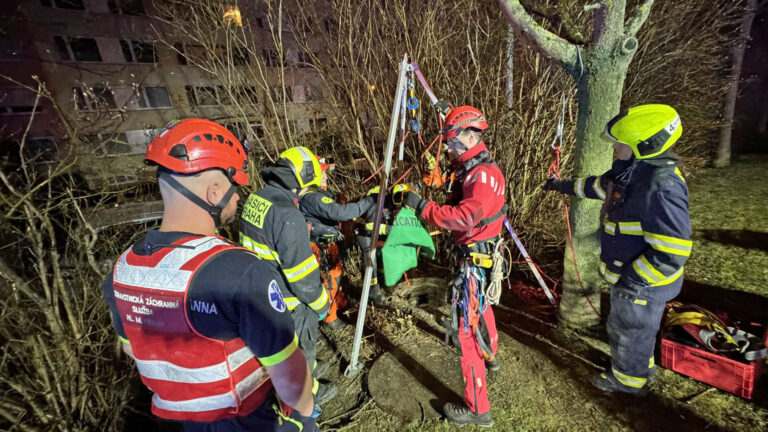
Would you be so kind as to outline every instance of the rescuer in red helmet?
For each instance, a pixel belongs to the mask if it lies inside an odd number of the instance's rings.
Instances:
[[[423,199],[413,191],[403,192],[403,203],[426,221],[452,232],[459,260],[458,274],[453,284],[452,318],[445,329],[458,340],[462,370],[466,385],[464,395],[465,405],[449,403],[444,407],[444,414],[448,420],[458,423],[491,427],[493,423],[486,388],[486,367],[492,370],[499,368],[496,358],[498,337],[493,312],[481,294],[488,279],[486,269],[492,267],[492,260],[487,259],[498,245],[506,211],[505,198],[506,183],[503,174],[490,155],[481,134],[488,126],[485,116],[476,108],[469,106],[451,107],[443,100],[437,105],[446,115],[442,134],[453,161],[444,186],[450,197],[445,206]]]
[[[283,431],[317,430],[314,419],[309,417],[314,411],[311,375],[303,353],[298,349],[293,323],[281,293],[282,278],[278,271],[248,251],[214,234],[217,226],[235,220],[238,199],[237,188],[249,182],[246,149],[227,129],[211,121],[200,119],[187,119],[169,123],[151,143],[144,161],[157,166],[164,211],[160,230],[152,230],[121,255],[102,288],[125,352],[134,359],[142,381],[153,392],[152,413],[161,418],[181,422],[185,431],[279,430]]]

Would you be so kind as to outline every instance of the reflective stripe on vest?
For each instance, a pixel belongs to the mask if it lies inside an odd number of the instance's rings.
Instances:
[[[142,381],[155,393],[152,399],[152,412],[159,417],[172,420],[210,422],[249,414],[263,402],[272,387],[263,367],[241,338],[224,341],[207,338],[190,327],[186,304],[186,293],[197,270],[219,252],[236,249],[246,251],[216,236],[184,238],[149,255],[137,255],[130,249],[122,254],[115,267],[113,279],[113,288],[118,311],[133,352]]]

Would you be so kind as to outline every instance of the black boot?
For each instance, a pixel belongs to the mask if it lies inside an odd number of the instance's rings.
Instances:
[[[490,411],[482,414],[476,414],[469,410],[469,409],[465,404],[448,403],[443,407],[445,418],[449,421],[460,424],[465,424],[474,425],[482,427],[493,427],[494,422]]]
[[[312,372],[312,376],[316,379],[323,377],[330,369],[330,363],[326,362],[317,361],[314,369]]]
[[[323,326],[330,329],[331,330],[335,331],[344,330],[348,325],[347,323],[338,318],[334,320],[335,321],[327,322],[323,321]]]
[[[498,361],[498,357],[495,357],[491,360],[489,360],[485,359],[485,367],[490,371],[496,372],[496,371],[500,370],[500,365]]]
[[[328,383],[320,383],[318,387],[318,391],[314,396],[314,400],[316,405],[322,405],[332,399],[337,395],[338,389],[335,385]]]
[[[383,307],[385,304],[387,299],[385,295],[381,291],[379,284],[370,286],[370,292],[369,296],[372,303],[377,307]]]
[[[601,390],[610,393],[617,392],[626,393],[635,396],[643,396],[648,393],[646,386],[639,388],[634,388],[626,386],[619,382],[614,376],[612,372],[608,371],[606,372],[601,372],[595,375],[591,380],[592,385]]]

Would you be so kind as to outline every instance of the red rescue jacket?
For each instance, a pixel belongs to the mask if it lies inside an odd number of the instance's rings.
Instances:
[[[194,236],[182,239],[150,255],[137,255],[130,249],[121,255],[114,268],[113,285],[117,307],[143,383],[154,393],[152,400],[152,413],[159,417],[172,420],[207,422],[247,415],[260,406],[272,388],[272,384],[258,360],[241,338],[225,341],[210,339],[197,332],[190,324],[186,309],[186,295],[197,270],[215,254],[238,247],[216,236]]]
[[[421,217],[432,224],[452,231],[456,245],[465,245],[478,241],[490,239],[500,234],[502,230],[505,210],[505,179],[499,168],[490,156],[484,143],[480,143],[460,156],[457,161],[458,168],[455,172],[454,181],[446,185],[451,189],[452,196],[451,203],[442,206],[430,201],[421,213]]]

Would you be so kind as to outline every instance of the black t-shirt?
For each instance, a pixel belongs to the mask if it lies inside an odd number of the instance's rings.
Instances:
[[[209,338],[225,341],[240,337],[265,366],[276,364],[288,357],[296,348],[294,324],[281,295],[283,280],[276,268],[258,258],[251,252],[240,250],[229,250],[217,253],[199,268],[191,282],[187,294],[186,311],[193,329]],[[194,234],[175,232],[161,232],[153,230],[133,246],[134,252],[143,256],[159,250],[161,245],[166,245]],[[112,313],[114,327],[121,338],[126,342],[126,336],[115,302],[113,287],[113,276],[111,272],[102,286],[104,297]]]

